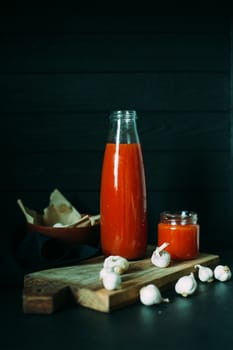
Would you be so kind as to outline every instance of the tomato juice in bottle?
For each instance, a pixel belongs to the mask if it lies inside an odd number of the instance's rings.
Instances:
[[[147,206],[146,189],[144,169],[141,146],[138,137],[136,123],[136,111],[115,111],[110,116],[110,136],[105,148],[104,158],[102,170],[100,199],[101,231],[101,246],[104,255],[120,255],[130,260],[143,258],[146,252],[147,240]]]

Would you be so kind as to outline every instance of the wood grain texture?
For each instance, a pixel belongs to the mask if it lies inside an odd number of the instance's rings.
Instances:
[[[144,32],[114,34],[110,33],[84,33],[74,34],[66,33],[32,35],[31,33],[25,34],[18,33],[2,36],[2,44],[0,48],[0,72],[4,73],[35,72],[63,73],[84,72],[135,72],[140,71],[144,72],[159,71],[227,71],[229,68],[229,62],[227,58],[229,43],[229,38],[223,33],[201,34],[171,33],[142,33]]]
[[[128,32],[133,33],[149,33],[153,32],[162,33],[200,33],[201,36],[204,33],[229,33],[229,17],[224,15],[208,16],[201,15],[187,16],[186,15],[180,16],[176,15],[172,16],[166,15],[149,16],[137,15],[133,16],[125,15],[90,15],[84,14],[78,15],[63,6],[60,10],[58,6],[45,13],[31,13],[26,11],[22,13],[15,11],[11,9],[10,13],[4,14],[3,10],[0,15],[0,32],[15,33],[15,32],[28,33],[30,28],[30,33],[34,34],[49,33],[101,33],[124,33]]]
[[[0,138],[0,145],[18,153],[58,152],[71,151],[77,151],[88,152],[99,151],[103,152],[108,132],[110,111],[97,111],[58,112],[28,112],[2,113],[1,117],[5,120],[7,128]],[[229,112],[205,112],[179,111],[167,112],[155,110],[156,111],[143,111],[137,110],[138,120],[137,122],[139,135],[144,152],[151,151],[211,151],[229,151],[230,143],[230,135]]]
[[[23,309],[25,313],[50,313],[65,305],[66,302],[71,302],[71,295],[67,295],[66,289],[69,288],[74,299],[74,302],[86,307],[103,312],[109,312],[135,302],[139,301],[139,292],[140,288],[148,284],[153,283],[163,290],[171,287],[179,277],[195,271],[194,265],[198,264],[202,264],[206,266],[216,266],[219,259],[219,255],[202,254],[196,259],[191,260],[184,262],[173,262],[168,268],[160,269],[151,264],[150,254],[154,247],[150,247],[148,251],[148,258],[138,261],[131,261],[129,269],[126,273],[122,275],[122,284],[119,290],[109,291],[104,288],[99,278],[99,273],[103,265],[103,257],[92,259],[91,263],[85,263],[80,265],[35,272],[25,276],[24,282],[23,303]]]
[[[141,73],[103,73],[78,73],[66,74],[62,73],[56,74],[12,74],[6,75],[0,74],[0,89],[2,97],[1,110],[3,112],[65,111],[84,110],[106,110],[123,109],[177,111],[184,111],[188,110],[197,111],[224,111],[228,110],[230,94],[229,78],[227,73],[179,72],[165,73],[161,72]]]
[[[11,155],[11,162],[8,166],[8,172],[2,175],[1,187],[6,189],[13,188],[11,189],[29,190],[33,187],[42,190],[46,187],[71,188],[78,190],[90,190],[95,191],[100,189],[101,173],[103,158],[103,152],[48,152],[44,153],[24,154]],[[187,189],[197,190],[201,189],[205,190],[226,190],[228,185],[229,157],[229,152],[213,152],[209,153],[201,152],[152,152],[144,154],[144,161],[147,183],[147,188],[149,191],[158,190],[183,190]]]

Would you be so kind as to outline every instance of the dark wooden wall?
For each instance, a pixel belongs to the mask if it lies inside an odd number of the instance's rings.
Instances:
[[[2,219],[4,226],[1,239],[9,269],[17,271],[17,264],[13,262],[9,247],[19,234],[18,229],[24,218],[16,204],[16,199],[21,198],[26,205],[40,211],[48,204],[49,193],[57,186],[81,212],[99,213],[99,193],[102,159],[108,128],[108,117],[111,110],[128,108],[136,110],[139,116],[138,127],[143,150],[147,184],[150,233],[150,243],[156,243],[156,228],[161,210],[169,209],[187,209],[197,211],[201,228],[201,250],[224,248],[233,245],[231,210],[231,110],[230,89],[231,83],[230,46],[230,17],[214,16],[138,16],[79,16],[62,14],[51,16],[29,15],[0,16],[0,93],[1,133],[0,142],[2,165],[0,186]]]

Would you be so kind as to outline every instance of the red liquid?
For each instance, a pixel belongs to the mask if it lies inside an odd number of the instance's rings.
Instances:
[[[141,149],[140,144],[112,144],[108,143],[106,146],[102,174],[100,206],[101,222],[101,243],[103,252],[105,256],[112,255],[119,255],[128,259],[137,259],[141,258],[145,255],[147,243],[147,218],[146,191],[144,171]]]
[[[165,242],[169,242],[169,246],[165,249],[171,254],[171,258],[175,260],[186,260],[196,258],[199,252],[199,225],[197,224],[180,225],[180,224],[173,225],[164,223],[158,223],[158,246]]]

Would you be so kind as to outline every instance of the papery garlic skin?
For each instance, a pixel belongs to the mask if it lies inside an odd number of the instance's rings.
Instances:
[[[104,280],[103,279],[108,273],[114,271],[112,269],[108,268],[102,268],[100,271],[99,276],[100,280]]]
[[[170,253],[164,250],[164,249],[170,244],[165,242],[160,246],[156,248],[151,257],[151,261],[153,265],[158,266],[156,267],[164,268],[169,266],[171,261],[171,257]]]
[[[178,279],[178,280],[175,285],[175,289],[176,293],[177,293],[183,296],[183,297],[187,297],[195,292],[197,288],[197,281],[196,281],[193,273],[190,273],[190,275],[184,276]]]
[[[228,281],[231,278],[232,274],[230,269],[229,266],[225,265],[219,265],[215,267],[214,271],[214,275],[215,279],[216,279],[222,282]]]
[[[193,267],[198,268],[198,277],[200,281],[205,282],[209,282],[207,283],[213,282],[214,278],[213,279],[214,274],[213,270],[211,268],[204,266],[200,265],[196,265]]]
[[[113,271],[107,271],[105,268],[104,273],[102,273],[102,281],[104,288],[111,291],[112,290],[118,289],[121,285],[121,276],[117,273]]]
[[[139,292],[139,296],[141,303],[147,306],[151,306],[155,304],[158,304],[164,302],[169,302],[169,299],[167,298],[163,298],[161,295],[160,291],[157,286],[153,285],[154,284],[150,284],[146,286],[141,288]]]
[[[115,255],[111,255],[104,260],[104,268],[111,269],[115,272],[119,274],[123,274],[129,267],[129,263],[127,259],[123,257]]]

